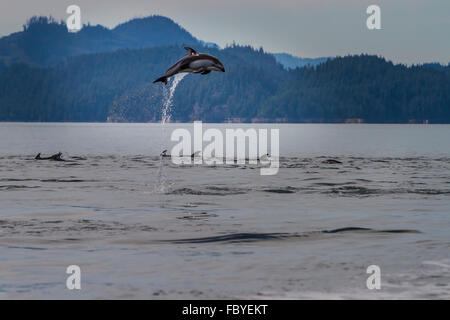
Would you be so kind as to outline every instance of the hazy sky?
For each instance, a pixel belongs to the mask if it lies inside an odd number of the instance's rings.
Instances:
[[[64,19],[68,16],[65,12],[68,5],[76,4],[81,7],[82,23],[100,24],[112,27],[131,18],[159,14],[170,17],[201,40],[214,42],[222,46],[234,42],[262,47],[269,52],[286,52],[304,57],[332,56],[363,52],[382,55],[395,62],[412,63],[435,61],[447,64],[450,60],[450,0],[245,0],[70,0],[0,0],[0,35],[3,36],[22,29],[22,25],[31,15],[51,15],[59,19]],[[371,3],[381,6],[381,22],[382,30],[368,30],[366,26],[366,9]]]

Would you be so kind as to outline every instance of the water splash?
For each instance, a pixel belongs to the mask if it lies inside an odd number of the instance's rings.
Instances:
[[[165,174],[164,171],[164,160],[162,156],[161,155],[160,160],[157,175],[158,179],[157,184],[155,187],[155,193],[162,193],[162,194],[167,192],[169,188],[168,187],[167,179]]]
[[[164,148],[165,130],[165,124],[170,121],[171,117],[171,113],[173,105],[173,99],[176,89],[181,80],[188,74],[184,73],[180,73],[175,75],[169,84],[169,88],[163,87],[163,100],[161,116],[161,131],[160,148],[161,152]],[[156,188],[156,193],[165,193],[169,188],[164,170],[164,158],[160,154],[160,161],[157,176],[158,174],[158,182]]]
[[[181,81],[187,74],[188,73],[179,73],[174,76],[170,83],[168,90],[165,86],[163,89],[163,107],[161,117],[161,123],[163,127],[166,122],[170,121],[171,116],[171,112],[173,105],[173,99],[175,91],[178,85]]]

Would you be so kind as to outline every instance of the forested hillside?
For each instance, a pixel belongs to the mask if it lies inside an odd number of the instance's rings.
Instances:
[[[144,18],[139,18],[120,24],[113,29],[109,29],[99,25],[94,26],[86,25],[78,32],[74,33],[68,32],[65,22],[59,22],[50,17],[31,17],[23,27],[23,31],[15,33],[0,39],[0,61],[8,65],[14,63],[26,63],[41,66],[49,66],[54,65],[67,57],[90,53],[108,52],[126,48],[139,48],[172,45],[188,44],[195,45],[200,42],[187,31],[167,17],[159,16],[152,16]]]
[[[395,123],[428,121],[433,123],[450,122],[450,66],[438,68],[432,68],[420,66],[407,67],[403,65],[396,65],[376,56],[362,55],[358,56],[339,57],[313,68],[304,68],[293,71],[294,79],[285,85],[282,91],[272,97],[269,101],[267,116],[281,116],[308,121],[335,121],[339,122],[354,118],[360,118],[367,122]],[[281,102],[283,107],[275,111],[269,106]]]
[[[294,69],[298,67],[299,68],[307,66],[315,66],[322,63],[326,61],[331,58],[326,57],[312,58],[302,58],[298,57],[285,53],[274,53],[275,58],[277,62],[281,63],[287,69]]]
[[[190,74],[183,79],[175,93],[172,120],[177,121],[201,120],[211,122],[235,121],[250,122],[340,122],[357,121],[385,123],[406,123],[411,122],[450,123],[450,66],[435,64],[408,67],[394,64],[380,57],[365,55],[337,57],[317,65],[287,70],[272,55],[260,49],[235,45],[220,49],[212,45],[204,46],[180,26],[165,30],[167,18],[151,17],[122,24],[112,30],[101,27],[85,27],[74,39],[60,23],[37,19],[25,27],[20,40],[14,40],[16,34],[0,39],[0,56],[8,57],[0,61],[0,121],[130,121],[143,122],[159,120],[162,103],[163,85],[151,82],[162,75],[167,68],[185,54],[182,44],[193,44],[197,50],[217,56],[225,65],[226,73],[213,72],[207,75]],[[159,36],[164,30],[173,35],[173,40]],[[50,27],[52,37],[59,37],[57,42],[45,34]],[[5,42],[17,41],[22,45],[7,46]],[[115,49],[117,47],[130,45],[129,49]],[[154,33],[143,32],[151,26]]]

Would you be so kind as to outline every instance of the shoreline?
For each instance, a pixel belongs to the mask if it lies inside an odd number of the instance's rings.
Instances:
[[[289,125],[292,124],[308,124],[315,125],[319,124],[324,125],[329,124],[336,125],[340,124],[349,125],[415,125],[450,125],[450,122],[336,122],[304,122],[295,122],[291,121],[287,122],[279,122],[275,121],[271,122],[246,122],[248,121],[236,122],[231,121],[225,122],[210,122],[202,120],[195,120],[191,121],[174,121],[164,123],[166,124],[191,124],[195,121],[201,121],[205,124],[238,124],[249,125],[254,124],[258,125],[263,124],[270,124],[268,125],[277,124]],[[161,124],[161,121],[153,122],[129,122],[101,121],[103,122],[95,121],[6,121],[0,120],[0,124],[11,123],[42,123],[75,124],[91,123],[96,124]]]

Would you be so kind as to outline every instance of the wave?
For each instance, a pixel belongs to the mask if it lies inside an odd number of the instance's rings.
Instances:
[[[385,189],[379,188],[370,188],[359,186],[341,186],[343,187],[334,188],[322,192],[327,193],[336,194],[340,196],[362,196],[381,195],[404,194],[409,194],[432,195],[450,195],[450,189],[420,189],[398,188]]]
[[[149,232],[157,229],[141,224],[126,224],[115,221],[93,220],[84,219],[76,220],[39,220],[35,219],[27,220],[12,220],[0,220],[0,237],[38,237],[59,236],[68,241],[76,241],[81,239],[85,236],[111,236],[139,232]],[[81,238],[69,238],[77,234]]]
[[[82,219],[78,220],[43,220],[33,219],[27,220],[5,219],[0,221],[0,238],[19,238],[23,240],[34,238],[41,238],[47,241],[59,241],[70,242],[85,241],[86,239],[100,237],[114,237],[123,235],[130,236],[138,234],[142,235],[153,235],[143,243],[149,244],[154,243],[189,244],[212,243],[240,243],[270,241],[281,241],[305,239],[319,239],[340,234],[400,234],[421,233],[417,230],[403,229],[375,229],[360,227],[346,227],[335,229],[329,229],[299,233],[257,233],[253,232],[243,233],[234,233],[202,237],[179,239],[172,239],[164,240],[152,239],[157,229],[144,224],[134,223],[127,224],[115,221],[95,220]],[[204,212],[189,212],[178,218],[182,220],[193,220],[206,219],[217,215]]]
[[[26,189],[31,189],[40,188],[39,186],[35,186],[17,185],[2,185],[1,187],[0,185],[0,190],[7,191],[21,190]]]
[[[304,233],[238,233],[214,236],[195,238],[164,240],[159,242],[166,242],[176,244],[186,244],[209,243],[241,243],[252,242],[271,241],[290,240],[302,238],[319,238],[324,235],[330,234],[351,233],[365,233],[369,234],[378,233],[398,234],[409,233],[421,233],[417,230],[399,229],[376,230],[368,228],[354,227],[347,227],[343,228],[328,230],[315,231]]]
[[[215,196],[234,195],[243,194],[247,193],[248,190],[238,188],[222,187],[211,186],[207,186],[206,188],[201,190],[184,187],[185,188],[178,188],[167,192],[168,194],[179,195],[206,195]]]
[[[276,188],[265,189],[262,191],[272,193],[280,193],[285,194],[294,193],[298,191],[298,188],[293,188],[295,187],[286,186],[288,187]]]

